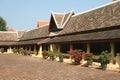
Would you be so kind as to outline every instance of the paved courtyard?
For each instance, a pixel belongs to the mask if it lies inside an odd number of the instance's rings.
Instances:
[[[0,80],[120,80],[120,73],[111,71],[106,71],[95,69],[88,68],[86,67],[76,66],[65,63],[61,63],[56,61],[50,61],[37,58],[29,57],[30,56],[25,56],[14,54],[0,54]]]

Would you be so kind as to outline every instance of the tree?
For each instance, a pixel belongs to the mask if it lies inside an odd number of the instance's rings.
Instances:
[[[0,31],[6,31],[7,30],[6,26],[6,22],[1,16],[0,19]]]

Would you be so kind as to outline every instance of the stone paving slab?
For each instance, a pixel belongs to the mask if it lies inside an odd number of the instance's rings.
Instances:
[[[30,57],[31,56],[25,56],[14,54],[0,54],[0,80],[120,80],[120,73],[115,72],[111,71],[106,71],[90,68],[78,66],[72,65],[66,63],[62,63],[55,61],[50,61],[42,59]]]

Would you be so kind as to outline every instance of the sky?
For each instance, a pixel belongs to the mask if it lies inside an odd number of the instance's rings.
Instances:
[[[75,14],[77,14],[94,8],[99,7],[99,6],[104,5],[112,1],[113,0],[0,0],[0,16],[4,18],[5,19],[7,23],[7,27],[10,28],[17,30],[31,30],[37,28],[37,21],[40,20],[50,20],[50,18],[51,12],[64,13],[68,12],[72,10],[74,10]]]

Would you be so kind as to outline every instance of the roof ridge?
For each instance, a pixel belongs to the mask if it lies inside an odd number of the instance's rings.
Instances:
[[[71,16],[74,17],[75,17],[79,15],[93,11],[99,9],[110,5],[115,3],[120,2],[120,0],[116,0],[118,1],[113,1],[108,3],[94,8],[81,12],[82,13],[76,13],[78,14]]]

